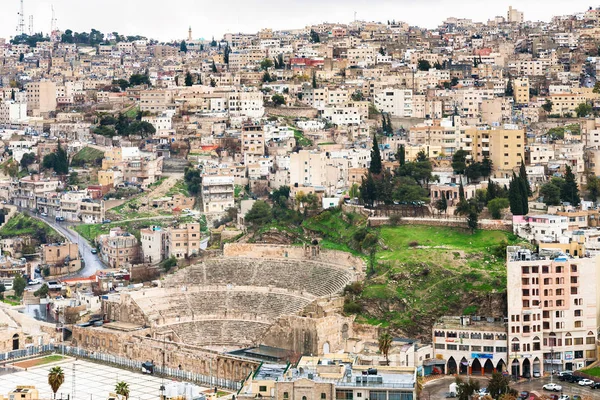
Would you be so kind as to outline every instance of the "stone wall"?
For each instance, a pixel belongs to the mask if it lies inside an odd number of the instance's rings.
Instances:
[[[311,118],[316,118],[318,115],[318,110],[314,108],[308,107],[266,107],[265,110],[267,116],[271,115],[280,116],[302,118],[300,117]]]
[[[404,217],[396,221],[396,225],[420,225],[433,226],[456,227],[468,229],[467,222],[461,218],[424,218]],[[478,229],[487,230],[500,230],[512,232],[512,222],[501,220],[480,220],[478,224]],[[390,225],[389,217],[370,217],[368,220],[369,226],[374,227],[388,225]]]
[[[73,345],[87,350],[106,353],[139,361],[153,361],[155,365],[162,365],[163,361],[166,367],[173,368],[180,368],[184,371],[188,371],[214,377],[235,380],[241,380],[247,377],[249,373],[257,368],[260,363],[233,356],[222,354],[214,351],[161,339],[164,336],[160,333],[155,333],[153,339],[151,329],[139,330],[132,332],[124,332],[101,327],[84,327],[74,326],[72,341]]]
[[[319,246],[295,246],[281,245],[261,244],[239,243],[228,243],[224,245],[223,253],[225,257],[258,258],[262,258],[302,260],[312,260],[322,262],[327,264],[336,265],[344,267],[355,268],[358,273],[364,271],[365,265],[364,261],[360,258],[346,252],[334,250],[321,249]]]
[[[143,312],[129,294],[123,292],[120,296],[121,300],[115,299],[114,301],[110,300],[103,300],[102,305],[102,312],[105,320],[126,322],[141,325],[149,325],[149,322]],[[145,293],[144,289],[142,292]]]

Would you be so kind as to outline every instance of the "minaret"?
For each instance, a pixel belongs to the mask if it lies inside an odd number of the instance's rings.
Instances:
[[[188,41],[192,41],[192,29],[190,25],[188,32]]]

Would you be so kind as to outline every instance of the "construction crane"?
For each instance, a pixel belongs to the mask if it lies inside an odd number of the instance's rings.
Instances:
[[[18,14],[18,23],[17,28],[16,30],[18,35],[23,35],[25,34],[25,30],[24,7],[24,0],[20,0],[20,10]]]

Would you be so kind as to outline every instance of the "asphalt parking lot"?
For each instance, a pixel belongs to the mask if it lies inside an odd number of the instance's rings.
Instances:
[[[524,381],[511,384],[511,387],[520,392],[525,391],[531,392],[535,391],[541,394],[565,394],[571,396],[577,395],[582,396],[587,396],[593,399],[600,399],[600,390],[594,390],[587,387],[582,387],[577,384],[559,381],[557,377],[553,377],[552,381],[562,386],[562,392],[550,392],[542,390],[542,386],[551,382],[551,377],[545,377],[541,378],[535,378],[530,381]],[[449,385],[456,379],[452,376],[448,376],[443,378],[426,383],[423,388],[422,399],[427,400],[433,400],[444,399],[449,389]],[[480,387],[486,387],[489,377],[473,376],[469,377],[480,381]],[[466,379],[466,376],[461,376],[461,378]]]

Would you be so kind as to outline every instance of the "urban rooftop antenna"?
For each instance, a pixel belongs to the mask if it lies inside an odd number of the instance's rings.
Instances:
[[[17,34],[20,35],[24,35],[25,33],[25,29],[24,8],[24,0],[20,0],[20,10],[18,14],[19,18],[18,17]]]
[[[30,15],[29,18],[29,34],[31,37],[34,33],[34,27],[33,22],[34,18],[33,15]]]

